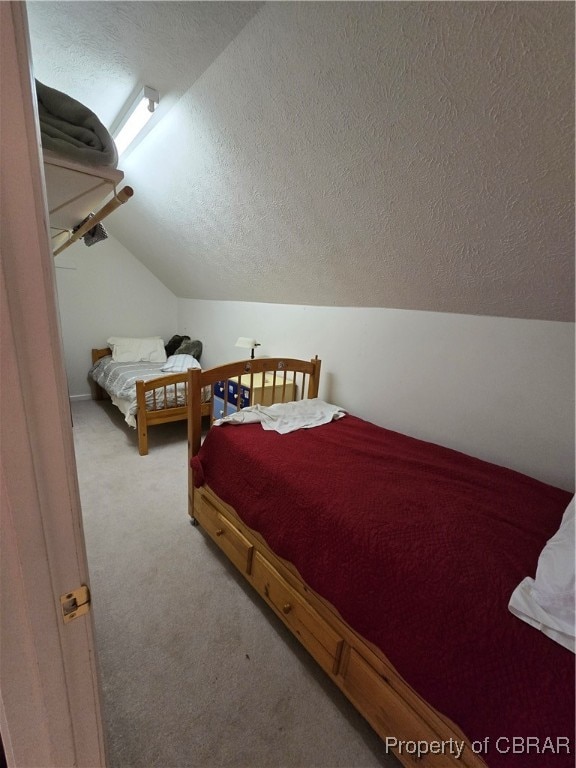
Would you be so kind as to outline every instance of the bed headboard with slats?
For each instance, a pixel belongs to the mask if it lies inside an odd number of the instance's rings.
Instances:
[[[321,362],[317,357],[309,361],[289,358],[259,358],[234,362],[203,371],[196,369],[191,369],[188,374],[188,423],[189,457],[196,455],[200,447],[202,427],[202,390],[209,387],[211,394],[211,421],[248,405],[260,404],[266,405],[318,397]]]

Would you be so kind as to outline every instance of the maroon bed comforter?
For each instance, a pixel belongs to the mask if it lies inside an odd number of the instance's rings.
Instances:
[[[193,463],[195,485],[208,484],[222,499],[232,505],[247,525],[261,534],[276,554],[294,564],[307,583],[335,606],[347,622],[384,652],[404,678],[433,706],[457,723],[473,742],[482,742],[481,753],[489,766],[566,768],[574,766],[574,655],[510,613],[506,607],[513,590],[526,575],[534,576],[540,550],[558,527],[571,494],[514,472],[439,446],[385,430],[351,415],[330,424],[283,435],[265,431],[258,425],[213,427]]]

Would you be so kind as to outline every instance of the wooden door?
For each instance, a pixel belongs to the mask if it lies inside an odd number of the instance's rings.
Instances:
[[[25,3],[0,1],[0,300],[1,322],[0,393],[0,525],[0,729],[8,766],[74,766],[95,768],[106,765],[91,612],[64,625],[59,597],[88,582],[88,577],[68,399],[56,299],[53,259],[50,251],[36,107],[31,73]]]

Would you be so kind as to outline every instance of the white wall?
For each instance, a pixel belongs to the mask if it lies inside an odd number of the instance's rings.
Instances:
[[[91,365],[91,348],[106,346],[106,339],[111,335],[138,336],[161,335],[166,342],[177,330],[177,298],[160,281],[114,238],[109,238],[89,248],[82,242],[73,245],[55,259],[58,297],[70,397],[90,396],[90,389],[87,373]]]
[[[322,360],[321,397],[345,407],[357,415],[387,427],[475,455],[570,490],[574,488],[574,323],[565,323],[387,309],[320,307],[179,299],[178,304],[178,329],[204,342],[203,364],[204,368],[244,357],[243,350],[234,347],[237,336],[255,336],[263,345],[256,350],[259,356],[282,355],[309,358],[317,354]]]
[[[566,323],[390,309],[323,307],[178,299],[113,237],[90,248],[77,243],[56,259],[57,288],[70,396],[87,397],[90,391],[87,375],[92,347],[104,346],[109,335],[161,335],[166,341],[173,333],[186,333],[204,342],[203,367],[208,367],[245,356],[234,344],[239,335],[254,336],[263,344],[256,352],[262,356],[285,355],[308,358],[317,354],[322,360],[321,396],[373,422],[501,464],[570,490],[574,489],[574,324]]]

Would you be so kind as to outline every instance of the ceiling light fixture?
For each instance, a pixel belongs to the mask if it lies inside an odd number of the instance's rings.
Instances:
[[[136,99],[125,112],[124,116],[112,133],[117,149],[119,157],[124,153],[154,114],[155,106],[159,104],[159,92],[149,86],[145,86]]]

